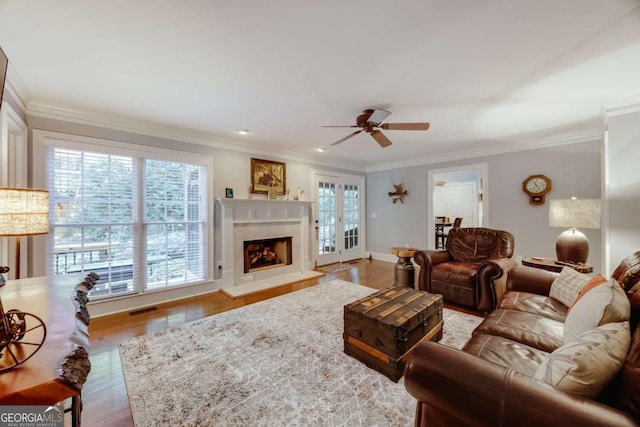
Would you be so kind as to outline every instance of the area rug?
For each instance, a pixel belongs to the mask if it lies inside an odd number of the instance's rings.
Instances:
[[[136,426],[370,426],[410,426],[414,422],[415,400],[406,392],[402,378],[397,384],[343,352],[343,306],[377,290],[341,280],[335,280],[298,291],[195,321],[182,326],[128,339],[120,344],[121,360],[134,421]],[[441,343],[460,348],[483,319],[444,308],[444,333]]]

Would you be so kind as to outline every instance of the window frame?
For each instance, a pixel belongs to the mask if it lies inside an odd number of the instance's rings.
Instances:
[[[118,141],[40,130],[33,130],[34,150],[33,162],[34,172],[34,185],[43,188],[48,188],[47,175],[47,151],[50,146],[83,151],[97,152],[115,155],[130,156],[140,163],[147,159],[195,164],[203,166],[206,171],[206,189],[205,193],[206,219],[205,223],[206,243],[206,258],[207,277],[200,281],[151,289],[142,286],[130,293],[111,295],[100,299],[111,299],[146,294],[184,287],[195,286],[214,281],[214,229],[213,194],[214,160],[213,156]],[[50,270],[48,248],[52,245],[53,233],[47,235],[34,237],[41,242],[33,246],[40,249],[34,251],[33,256],[35,264],[39,271],[34,271],[34,275],[49,275],[54,273]],[[144,222],[143,211],[144,201],[141,197],[138,209],[138,217],[141,226]],[[139,179],[137,190],[142,198],[142,179]],[[147,245],[142,241],[142,248]]]

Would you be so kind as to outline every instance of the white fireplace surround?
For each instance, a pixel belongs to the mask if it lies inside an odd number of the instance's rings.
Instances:
[[[221,210],[221,223],[222,287],[225,288],[299,272],[305,272],[311,269],[310,244],[310,201],[217,198],[218,205]],[[276,238],[292,236],[292,264],[244,274],[244,241]]]

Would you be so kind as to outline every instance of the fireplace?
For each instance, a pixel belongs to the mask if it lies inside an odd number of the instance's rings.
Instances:
[[[221,249],[216,260],[223,288],[272,279],[291,274],[310,271],[312,269],[310,237],[310,209],[313,202],[307,201],[223,198],[217,198],[219,209],[215,210],[220,217],[220,227]],[[283,252],[280,248],[281,244],[277,244],[278,248],[269,250],[277,253],[280,260],[273,266],[267,265],[248,270],[245,263],[245,242],[261,242],[265,240],[281,240],[288,236],[286,243],[289,248]]]
[[[292,236],[285,237],[245,241],[243,242],[244,252],[244,274],[261,270],[285,266],[292,264]]]

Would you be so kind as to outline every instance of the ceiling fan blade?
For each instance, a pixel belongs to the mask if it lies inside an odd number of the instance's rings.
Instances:
[[[318,126],[316,127],[325,128],[353,128],[358,127],[360,126],[352,125],[339,125],[335,126]]]
[[[422,130],[427,131],[430,127],[430,123],[385,123],[380,126],[382,129],[389,130]]]
[[[358,130],[335,142],[330,145],[337,145],[345,141],[358,134],[362,132],[364,130]]]
[[[391,113],[390,111],[379,109],[374,109],[368,118],[367,121],[378,124],[380,123],[388,117]],[[370,110],[364,110],[367,111],[372,111]]]
[[[383,148],[391,145],[392,143],[381,131],[377,130],[374,130],[370,132],[371,135],[378,143]]]

